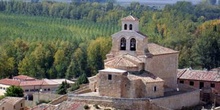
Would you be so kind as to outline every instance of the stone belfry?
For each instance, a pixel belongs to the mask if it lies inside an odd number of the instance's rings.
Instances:
[[[139,32],[139,20],[136,18],[130,15],[126,17],[121,19],[122,22],[121,31],[118,32],[112,35],[112,46],[110,54],[107,55],[107,57],[110,57],[125,54],[129,54],[135,56],[139,55],[143,55],[146,53],[144,53],[147,47],[147,40],[148,42],[147,36],[144,35]]]

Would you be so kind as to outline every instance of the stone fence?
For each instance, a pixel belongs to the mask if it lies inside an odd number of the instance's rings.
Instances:
[[[73,94],[69,94],[68,97],[69,97],[68,101],[83,102],[89,104],[95,104],[104,106],[109,107],[117,108],[118,109],[135,110],[167,110],[169,109],[159,106],[158,106],[150,101],[149,98],[116,98],[108,97],[92,96],[85,96]]]
[[[193,91],[184,93],[170,96],[164,97],[159,98],[151,99],[151,101],[158,105],[169,108],[174,109],[181,109],[183,107],[193,106],[199,104],[200,100],[200,92],[199,90],[195,90]]]
[[[67,100],[68,98],[68,96],[67,95],[63,95],[51,101],[49,104],[55,105]]]

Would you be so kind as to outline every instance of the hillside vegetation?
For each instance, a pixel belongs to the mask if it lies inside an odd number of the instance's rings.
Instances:
[[[0,77],[10,77],[19,74],[24,74],[40,78],[67,78],[78,77],[84,73],[88,76],[96,74],[98,70],[103,68],[103,61],[106,55],[109,51],[111,47],[111,39],[110,35],[120,30],[121,24],[120,19],[132,13],[132,15],[138,17],[140,20],[140,30],[149,37],[150,42],[155,42],[161,45],[180,51],[179,60],[179,68],[191,67],[194,68],[204,68],[211,69],[220,66],[220,6],[214,6],[204,3],[195,6],[187,2],[179,2],[174,5],[167,5],[164,10],[155,10],[135,2],[131,3],[130,6],[126,7],[115,5],[111,2],[103,4],[95,3],[73,3],[69,4],[61,3],[44,2],[40,3],[31,3],[17,2],[13,1],[9,2],[0,1]]]

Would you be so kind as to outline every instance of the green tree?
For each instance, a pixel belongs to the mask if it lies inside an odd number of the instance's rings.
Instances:
[[[13,86],[11,86],[8,88],[6,90],[5,96],[18,97],[23,97],[24,96],[23,91],[23,89],[21,87],[12,85]]]
[[[89,82],[87,77],[86,74],[83,74],[77,79],[77,83],[80,84],[85,84]]]
[[[68,81],[63,81],[61,85],[60,84],[56,92],[58,94],[62,94],[60,95],[65,94],[67,93],[67,89],[71,86],[66,82]]]

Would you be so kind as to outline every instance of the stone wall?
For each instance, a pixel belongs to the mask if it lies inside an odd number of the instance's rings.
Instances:
[[[55,99],[61,96],[61,95],[49,93],[34,93],[33,96],[33,100],[34,102],[38,102],[40,100],[50,101]]]
[[[97,83],[99,94],[102,96],[120,97],[122,97],[122,91],[123,85],[124,87],[126,83],[122,81],[127,78],[126,75],[128,74],[124,73],[120,73],[108,72],[101,72],[100,70],[99,74],[99,78]],[[109,80],[109,76],[110,74],[111,78]]]
[[[154,98],[164,96],[164,86],[163,88],[164,84],[163,82],[149,82],[144,84],[146,85],[143,87],[145,87],[145,91],[147,92],[143,93],[145,97]]]
[[[174,109],[181,109],[182,107],[186,107],[193,106],[199,104],[200,98],[200,91],[198,90],[193,91],[189,92],[176,95],[170,96],[159,98],[151,99],[151,101],[158,105],[169,108]]]
[[[68,101],[75,102],[83,102],[87,104],[94,104],[101,105],[107,107],[112,107],[117,109],[128,110],[168,110],[168,108],[162,107],[157,105],[153,103],[147,98],[132,98],[134,99],[128,98],[115,98],[105,97],[89,96],[82,96],[76,95],[70,94],[72,95],[69,95]]]
[[[177,75],[178,59],[178,54],[163,54],[165,55],[160,55],[154,56],[151,58],[147,58],[146,61],[145,66],[145,70],[148,71],[161,78],[165,81],[165,85],[166,85],[172,88],[176,88],[177,86]]]

